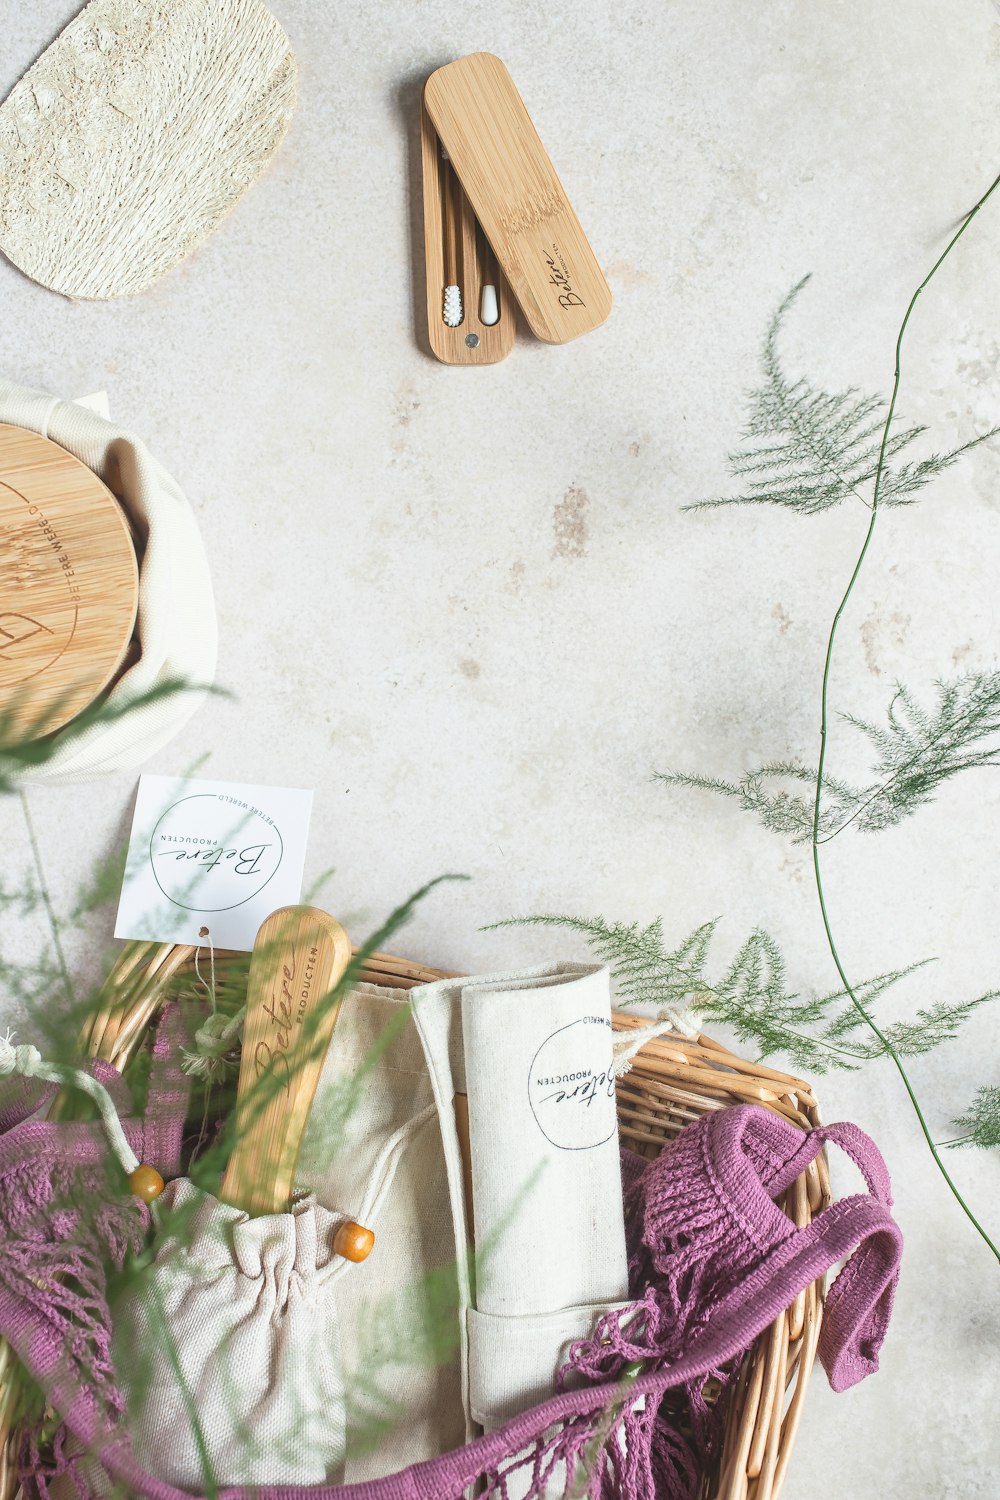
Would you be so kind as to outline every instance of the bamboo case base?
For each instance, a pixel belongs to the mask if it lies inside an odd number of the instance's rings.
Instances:
[[[425,108],[421,112],[421,135],[428,333],[432,351],[439,360],[447,364],[488,365],[502,361],[510,352],[516,335],[515,304],[508,285],[498,267],[495,279],[500,319],[491,326],[481,321],[485,243],[468,199],[462,191],[457,192],[457,252],[459,283],[462,292],[463,320],[457,327],[448,326],[444,321],[446,207],[442,186],[442,161],[439,140]]]

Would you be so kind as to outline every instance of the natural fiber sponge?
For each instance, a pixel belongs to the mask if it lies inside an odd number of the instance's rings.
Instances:
[[[286,36],[266,7],[257,0],[92,0],[18,82],[0,107],[0,250],[30,278],[69,297],[106,299],[138,292],[156,280],[204,239],[256,178],[286,133],[294,101],[296,66]]]

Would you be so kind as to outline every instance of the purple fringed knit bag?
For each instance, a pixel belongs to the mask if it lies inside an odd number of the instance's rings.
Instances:
[[[256,1500],[460,1500],[472,1485],[485,1500],[539,1500],[573,1493],[596,1500],[689,1500],[719,1439],[718,1409],[707,1406],[702,1393],[709,1376],[726,1383],[738,1358],[807,1285],[849,1255],[828,1294],[818,1352],[834,1389],[842,1390],[874,1371],[892,1307],[903,1241],[891,1215],[888,1175],[878,1149],[861,1131],[846,1123],[805,1132],[755,1105],[713,1111],[688,1127],[650,1164],[623,1150],[626,1219],[634,1305],[605,1316],[591,1340],[575,1345],[555,1396],[471,1444],[382,1479],[344,1486],[262,1486],[251,1491]],[[40,1101],[13,1090],[0,1116],[6,1130],[0,1138],[0,1329],[62,1423],[50,1452],[26,1437],[20,1459],[26,1500],[44,1500],[56,1474],[88,1493],[75,1453],[87,1449],[126,1493],[154,1500],[190,1500],[188,1494],[142,1470],[131,1451],[112,1360],[106,1272],[142,1245],[149,1226],[148,1210],[128,1194],[99,1125],[27,1122],[23,1115]],[[167,1174],[177,1173],[185,1083],[170,1063],[173,1022],[168,1014],[157,1039],[146,1121],[123,1120],[135,1153]],[[826,1142],[838,1143],[861,1169],[869,1192],[842,1199],[799,1230],[775,1203]],[[113,1071],[94,1063],[95,1071],[121,1101],[124,1087]],[[249,1488],[217,1490],[218,1500],[252,1500]]]

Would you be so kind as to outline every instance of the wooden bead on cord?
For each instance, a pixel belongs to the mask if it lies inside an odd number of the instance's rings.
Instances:
[[[132,1193],[146,1203],[150,1203],[163,1193],[165,1185],[164,1180],[158,1171],[150,1165],[140,1163],[129,1176],[128,1181]]]
[[[374,1232],[354,1221],[345,1221],[336,1230],[333,1243],[334,1252],[351,1261],[358,1263],[366,1259],[374,1246],[375,1238]]]

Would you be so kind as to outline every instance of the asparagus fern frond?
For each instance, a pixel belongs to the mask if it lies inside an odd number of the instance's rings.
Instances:
[[[775,504],[804,515],[820,513],[853,497],[871,505],[888,405],[882,397],[865,394],[855,387],[828,393],[804,378],[792,379],[785,373],[778,347],[779,336],[789,310],[810,278],[806,276],[790,290],[771,319],[761,354],[761,383],[749,393],[749,409],[741,446],[729,454],[729,471],[743,487],[740,493],[698,501],[686,509],[701,509],[735,505]],[[997,434],[998,427],[952,449],[891,464],[927,430],[925,426],[893,423],[887,438],[879,485],[880,505],[912,504],[920,490],[968,451]]]
[[[821,1074],[833,1067],[851,1070],[885,1050],[877,1040],[859,1042],[854,1035],[863,1023],[845,988],[821,995],[805,996],[789,988],[784,958],[775,939],[763,929],[754,929],[722,974],[712,979],[706,969],[718,919],[700,925],[674,950],[664,940],[662,917],[644,926],[553,914],[542,914],[500,922],[494,926],[540,925],[561,927],[581,935],[594,955],[609,965],[620,1005],[638,1004],[659,1009],[686,1006],[699,1024],[710,1021],[732,1025],[740,1041],[755,1047],[761,1058],[780,1052],[797,1066]],[[899,1052],[918,1053],[954,1036],[961,1022],[979,1006],[996,997],[993,993],[956,1005],[937,1003],[917,1013],[915,1020],[889,1026],[885,1031]],[[874,976],[853,988],[868,1012],[886,991],[930,961],[926,959]]]
[[[1000,1087],[981,1087],[965,1115],[958,1117],[954,1123],[963,1130],[962,1136],[946,1144],[954,1147],[972,1145],[988,1148],[1000,1146]]]
[[[936,699],[930,707],[923,706],[910,689],[899,683],[886,711],[886,722],[880,725],[849,714],[841,716],[867,738],[874,760],[865,782],[858,784],[825,774],[818,830],[821,843],[850,826],[872,833],[896,825],[921,806],[931,801],[942,783],[965,770],[1000,765],[1000,671],[967,674],[936,684]],[[795,842],[809,842],[813,833],[815,770],[795,762],[772,762],[746,772],[736,781],[681,772],[661,773],[658,778],[668,783],[711,790],[737,800],[772,832],[790,835]]]

